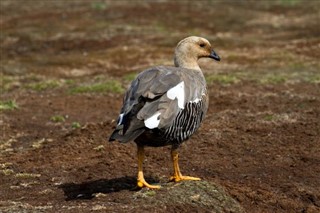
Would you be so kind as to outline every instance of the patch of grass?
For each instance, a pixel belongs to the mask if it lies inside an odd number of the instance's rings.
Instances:
[[[16,82],[18,81],[14,79],[14,77],[4,75],[0,75],[0,84],[1,88],[0,86],[1,91],[7,91],[11,89],[12,85]]]
[[[6,101],[0,101],[0,111],[3,110],[11,110],[18,109],[18,106],[14,100],[10,100]]]
[[[237,76],[231,75],[224,75],[218,74],[220,75],[213,74],[215,75],[210,75],[206,77],[206,80],[208,84],[215,83],[220,83],[224,85],[227,85],[236,83],[240,81],[241,80],[236,77]]]
[[[19,178],[24,178],[22,179],[27,178],[25,179],[32,178],[36,178],[41,176],[41,174],[26,173],[18,173],[14,175],[16,176],[14,177]]]
[[[99,10],[105,10],[107,8],[107,4],[104,2],[92,2],[91,7],[92,9]]]
[[[51,121],[57,123],[62,122],[66,121],[65,120],[64,116],[58,115],[54,115],[56,116],[52,116],[50,119]]]
[[[305,81],[312,83],[316,83],[316,84],[320,83],[320,74],[314,74],[316,75],[307,76],[305,79]]]
[[[41,147],[45,142],[46,141],[45,138],[43,138],[37,141],[33,142],[32,147],[36,149]]]
[[[12,144],[18,141],[14,138],[12,138],[7,141],[0,141],[0,151],[3,152],[3,151],[5,152],[9,152],[13,151]]]
[[[15,173],[14,172],[12,168],[11,170],[10,167],[14,164],[10,163],[1,163],[0,166],[1,169],[0,172],[7,176],[7,175],[11,175]]]
[[[123,75],[123,79],[127,81],[131,81],[135,79],[137,75],[137,73],[132,73],[128,74],[124,76]]]
[[[0,171],[6,176],[13,174],[14,174],[14,171],[11,169],[6,169],[8,168],[1,170]]]
[[[262,117],[262,118],[264,121],[273,122],[275,124],[293,123],[295,123],[297,121],[298,115],[297,115],[293,113],[290,114],[286,113],[281,113],[279,114],[267,114]]]
[[[75,129],[80,128],[81,127],[80,123],[76,122],[73,122],[71,125],[72,128]]]
[[[0,168],[3,169],[7,168],[13,165],[13,163],[5,162],[7,163],[2,163],[0,164]]]
[[[274,116],[272,115],[265,115],[264,118],[264,120],[268,121],[272,121],[274,118]]]
[[[300,0],[279,0],[278,3],[279,1],[280,5],[287,6],[294,6],[300,3]]]
[[[93,149],[97,151],[101,151],[105,149],[104,145],[100,145],[94,148]]]
[[[283,76],[284,75],[274,74],[268,74],[264,76],[259,80],[260,83],[265,84],[278,84],[285,83],[287,81],[287,77]]]
[[[294,62],[289,64],[290,70],[305,70],[306,69],[306,65],[304,63],[300,62]]]
[[[35,83],[31,83],[27,85],[26,84],[26,88],[27,88],[37,91],[43,91],[49,89],[53,89],[60,86],[60,83],[57,81],[52,80],[48,80],[48,81],[39,82]]]
[[[120,82],[119,82],[115,80],[111,80],[103,83],[97,83],[90,85],[79,86],[74,88],[71,88],[70,91],[71,94],[84,93],[103,93],[107,92],[120,93],[124,92],[124,90]]]
[[[75,80],[71,79],[68,79],[64,81],[66,85],[71,85],[75,84]]]
[[[0,76],[0,81],[2,85],[4,85],[12,82],[13,81],[12,77],[3,75],[2,73]]]

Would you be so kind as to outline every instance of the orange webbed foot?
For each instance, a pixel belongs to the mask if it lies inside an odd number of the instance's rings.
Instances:
[[[143,188],[145,187],[151,189],[158,189],[161,187],[158,185],[152,185],[148,183],[143,179],[139,179],[138,178],[137,185],[139,188]]]
[[[201,179],[197,177],[185,176],[179,175],[175,175],[170,177],[170,181],[178,182],[186,180],[197,181],[201,180]]]

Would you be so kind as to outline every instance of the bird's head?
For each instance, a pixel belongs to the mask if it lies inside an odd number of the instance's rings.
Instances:
[[[177,46],[175,50],[175,64],[177,67],[181,67],[195,69],[200,69],[198,65],[197,60],[201,58],[211,58],[220,61],[220,58],[215,51],[214,51],[212,46],[208,40],[204,38],[195,36],[190,36],[180,41]]]

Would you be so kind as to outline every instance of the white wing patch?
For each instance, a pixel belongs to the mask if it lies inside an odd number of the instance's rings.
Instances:
[[[161,113],[160,112],[156,112],[154,115],[145,120],[144,121],[146,127],[150,129],[154,129],[154,128],[158,127],[159,123],[160,123],[160,119],[158,118]]]
[[[123,120],[124,113],[122,113],[121,115],[120,113],[118,120],[118,124],[116,125],[121,125]]]
[[[178,101],[178,107],[182,109],[184,109],[185,99],[184,82],[182,81],[174,87],[168,90],[167,92],[167,96],[169,99],[174,100],[176,97]]]

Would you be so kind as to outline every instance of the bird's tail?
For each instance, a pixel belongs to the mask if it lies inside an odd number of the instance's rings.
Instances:
[[[119,116],[116,128],[109,138],[109,141],[112,141],[117,140],[124,143],[129,141],[133,141],[135,139],[145,131],[144,121],[138,119],[136,115],[142,107],[144,104],[144,102],[142,102],[139,104],[134,105],[130,111],[126,112],[122,112]]]
[[[127,131],[124,135],[122,129],[116,129],[111,135],[109,139],[110,143],[111,142],[116,140],[120,142],[125,143],[129,141],[132,141],[142,134],[145,130],[143,129],[138,129],[134,131],[130,132]]]

